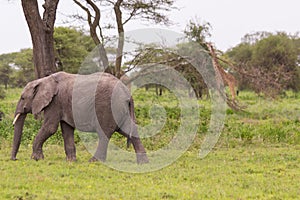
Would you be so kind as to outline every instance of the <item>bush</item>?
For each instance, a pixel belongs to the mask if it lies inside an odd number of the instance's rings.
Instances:
[[[247,92],[245,97],[240,97],[248,105],[246,112],[236,112],[228,109],[224,128],[218,143],[219,146],[228,146],[232,147],[240,145],[259,144],[275,144],[279,143],[300,144],[300,132],[299,95],[294,98],[284,98],[272,101],[267,99],[259,98]],[[146,128],[143,133],[147,132],[152,137],[143,138],[142,141],[146,149],[151,150],[155,150],[166,145],[172,140],[180,125],[180,119],[182,115],[180,108],[178,106],[178,102],[172,93],[166,92],[162,96],[156,97],[154,91],[150,91],[138,90],[133,96],[135,100],[135,111],[138,125]],[[10,90],[7,91],[7,97],[0,101],[0,107],[5,116],[0,123],[0,142],[5,141],[11,142],[13,138],[13,128],[12,123],[15,109],[20,90]],[[201,107],[199,112],[200,120],[198,127],[198,133],[193,145],[197,149],[202,143],[203,137],[206,135],[210,124],[210,116],[211,114],[210,101],[200,100]],[[28,114],[25,122],[22,140],[22,145],[31,145],[41,126],[43,120],[35,120],[32,114]],[[62,144],[63,142],[60,128],[58,132],[47,140],[47,144]],[[118,134],[114,134],[112,140],[122,148],[126,148],[126,138]],[[77,131],[75,131],[75,139],[76,143],[82,141]],[[160,119],[159,116],[166,116],[166,119]]]
[[[4,99],[6,95],[4,89],[0,87],[0,99]]]

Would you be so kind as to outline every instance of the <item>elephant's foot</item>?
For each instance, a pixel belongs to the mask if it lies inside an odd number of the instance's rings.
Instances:
[[[76,156],[67,156],[66,159],[66,161],[71,162],[75,162],[76,160]]]
[[[149,163],[149,160],[146,154],[147,153],[138,153],[136,154],[137,158],[137,163],[140,164],[144,164]]]
[[[106,160],[107,159],[99,158],[99,159],[94,156],[90,159],[89,158],[89,162],[99,162],[97,161],[105,162]]]
[[[11,159],[13,161],[17,161],[18,159],[14,156],[12,156]]]
[[[32,159],[36,160],[36,161],[44,159],[44,156],[42,152],[37,152],[35,153],[36,152],[32,153],[31,158]]]
[[[99,160],[97,158],[93,157],[89,159],[89,162],[97,162]]]

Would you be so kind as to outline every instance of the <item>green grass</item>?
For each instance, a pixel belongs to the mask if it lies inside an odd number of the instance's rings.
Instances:
[[[149,173],[139,174],[133,174],[121,172],[111,169],[101,163],[88,163],[89,155],[83,147],[79,145],[78,152],[78,162],[70,163],[64,161],[63,147],[49,144],[45,150],[46,159],[38,162],[28,159],[32,149],[23,147],[19,155],[20,160],[15,162],[8,160],[9,154],[9,147],[1,148],[0,161],[1,165],[0,194],[1,199],[297,199],[300,194],[300,177],[299,146],[292,147],[288,146],[242,147],[232,149],[226,148],[218,148],[202,160],[198,158],[196,151],[189,151],[174,163],[161,170]]]
[[[300,195],[300,95],[291,93],[274,100],[258,97],[250,92],[241,92],[239,98],[240,103],[247,105],[245,111],[235,112],[228,108],[224,128],[217,144],[211,153],[203,159],[199,159],[198,153],[209,124],[211,110],[209,100],[200,100],[200,121],[198,130],[195,140],[187,152],[172,164],[160,170],[148,173],[136,174],[122,172],[112,169],[101,163],[88,163],[88,159],[91,157],[76,134],[78,161],[73,163],[66,162],[60,133],[56,134],[44,146],[45,160],[37,161],[30,160],[32,141],[41,124],[30,115],[26,120],[20,151],[18,155],[19,160],[15,162],[9,161],[13,131],[12,123],[14,110],[21,90],[8,90],[5,99],[0,101],[0,110],[4,111],[6,117],[0,123],[0,199],[142,199],[297,199]],[[134,95],[138,123],[143,126],[151,124],[151,117],[162,114],[160,109],[153,109],[153,103],[159,108],[165,108],[167,118],[164,126],[161,131],[151,138],[147,138],[142,141],[148,151],[158,149],[168,143],[172,138],[179,126],[180,111],[177,106],[178,102],[173,94],[167,92],[161,97],[155,97],[153,89],[146,93],[142,90],[138,90]],[[122,137],[115,134],[112,140],[121,147],[125,148],[126,140]]]
[[[242,103],[248,105],[244,112],[233,113],[228,115],[225,123],[225,127],[223,131],[223,136],[228,138],[226,139],[233,144],[235,139],[239,144],[243,143],[248,144],[248,143],[271,144],[277,143],[300,144],[300,100],[299,96],[292,96],[284,98],[270,99],[259,98],[252,93],[246,92],[240,97]]]

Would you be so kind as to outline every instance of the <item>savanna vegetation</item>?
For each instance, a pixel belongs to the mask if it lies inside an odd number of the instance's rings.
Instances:
[[[300,40],[297,34],[258,32],[245,35],[240,44],[224,52],[216,50],[217,57],[226,72],[232,74],[238,81],[239,95],[236,100],[244,109],[232,109],[229,105],[226,110],[226,117],[220,138],[211,153],[203,159],[198,158],[199,150],[209,129],[211,113],[211,101],[208,90],[203,79],[190,64],[170,51],[152,46],[136,52],[135,60],[124,63],[123,56],[125,24],[138,19],[151,23],[159,23],[167,25],[171,23],[166,13],[175,8],[174,0],[138,1],[107,0],[103,1],[74,0],[74,4],[85,11],[86,16],[72,15],[72,20],[88,22],[89,31],[73,27],[54,27],[58,1],[44,1],[42,17],[38,9],[38,2],[22,0],[23,11],[30,29],[32,38],[35,42],[32,49],[23,49],[17,52],[0,55],[0,199],[158,199],[298,199],[300,195],[300,92],[300,70],[299,66]],[[14,111],[23,86],[30,81],[60,71],[77,73],[85,57],[93,50],[96,44],[101,56],[99,61],[106,70],[119,78],[123,73],[150,63],[161,63],[172,67],[186,78],[194,89],[200,109],[196,135],[190,147],[178,160],[162,169],[149,173],[135,174],[123,172],[110,168],[102,163],[89,163],[90,154],[85,147],[79,132],[76,132],[77,162],[70,163],[65,161],[63,142],[60,130],[46,142],[44,147],[45,159],[37,162],[30,159],[33,140],[41,125],[43,118],[34,119],[31,114],[26,119],[18,160],[14,162],[9,159],[13,137],[13,125]],[[180,126],[181,113],[178,107],[178,100],[172,92],[161,88],[163,95],[156,95],[152,84],[148,89],[138,88],[133,95],[135,102],[137,122],[141,127],[153,123],[152,117],[161,114],[166,116],[166,122],[160,131],[151,137],[141,139],[148,152],[167,146]],[[200,45],[210,57],[206,43],[212,26],[208,23],[201,24],[191,20],[184,31],[185,36],[191,41]],[[111,141],[122,148],[126,149],[126,139],[115,133]],[[189,53],[189,43],[180,43],[178,48]],[[106,34],[108,30],[115,30],[117,34],[114,38]],[[109,45],[115,38],[118,44],[114,46]],[[103,20],[106,15],[111,17],[112,21]]]
[[[9,160],[13,133],[12,120],[20,89],[9,89],[5,98],[0,104],[5,116],[1,123],[0,133],[1,190],[0,195],[2,199],[142,199],[297,199],[300,193],[300,186],[299,182],[300,174],[299,168],[300,134],[299,93],[287,92],[286,96],[280,97],[276,100],[259,97],[252,92],[241,92],[239,100],[248,105],[247,110],[240,112],[235,112],[228,108],[226,114],[225,125],[220,138],[213,151],[204,160],[198,157],[199,149],[208,128],[210,117],[210,100],[199,100],[200,110],[200,120],[197,134],[189,150],[179,159],[170,165],[160,170],[144,174],[133,174],[122,172],[112,169],[101,163],[87,163],[91,156],[76,133],[76,141],[78,161],[74,163],[66,163],[63,147],[62,136],[59,132],[49,139],[45,145],[45,160],[36,162],[30,159],[32,140],[40,127],[41,120],[35,120],[31,115],[26,121],[21,148],[18,156],[19,160],[15,162]],[[133,93],[136,101],[136,112],[138,124],[145,125],[150,124],[151,114],[151,107],[159,105],[165,108],[167,115],[167,122],[162,130],[153,137],[144,139],[143,142],[148,151],[154,150],[168,144],[180,125],[178,121],[180,117],[180,112],[176,106],[177,101],[173,94],[166,91],[163,96],[156,96],[153,88],[148,91],[141,89]],[[121,147],[126,147],[126,139],[116,134],[113,138],[113,142]]]
[[[21,148],[18,156],[19,160],[15,162],[9,161],[13,132],[12,123],[15,107],[23,86],[27,82],[34,79],[34,66],[32,62],[32,52],[29,48],[16,53],[1,55],[1,92],[0,109],[3,113],[0,125],[0,152],[1,190],[0,195],[2,199],[179,199],[297,199],[300,194],[300,173],[299,169],[300,133],[299,95],[297,81],[298,60],[291,56],[294,62],[281,63],[280,66],[297,66],[289,68],[291,73],[286,74],[290,82],[279,81],[284,84],[279,87],[273,87],[276,95],[269,95],[262,90],[255,90],[255,81],[242,81],[247,79],[237,76],[240,80],[240,94],[237,99],[241,104],[246,106],[245,110],[238,111],[227,108],[225,121],[221,136],[213,151],[204,160],[198,157],[199,150],[209,126],[211,110],[211,103],[209,98],[202,97],[198,100],[200,107],[200,119],[197,134],[189,150],[174,163],[160,170],[144,174],[130,174],[112,169],[101,163],[87,163],[90,156],[77,132],[76,139],[78,161],[74,163],[66,163],[62,139],[60,131],[48,140],[45,146],[45,160],[37,162],[30,159],[32,142],[42,123],[42,119],[35,120],[33,116],[28,116],[25,125]],[[143,144],[148,151],[159,149],[169,143],[180,125],[180,110],[177,106],[178,102],[173,94],[164,89],[162,97],[155,95],[155,90],[151,87],[147,92],[142,88],[134,93],[137,121],[141,125],[151,124],[152,105],[158,104],[166,110],[167,121],[162,130],[153,137],[143,139]],[[80,61],[92,48],[92,42],[84,32],[71,28],[57,28],[54,39],[57,52],[57,62],[64,71],[75,72],[80,66]],[[244,45],[252,47],[255,52],[255,45],[260,45],[259,41],[249,44],[242,44],[228,51],[223,57],[232,59],[237,67],[240,54],[244,55]],[[112,141],[122,148],[126,148],[126,139],[116,134]],[[272,34],[270,40],[277,39],[291,42],[297,41],[283,34]],[[252,63],[258,57],[252,57],[246,64],[253,67]],[[267,80],[260,83],[266,85],[272,76],[268,76]],[[279,51],[284,57],[287,51]],[[188,71],[183,68],[183,72],[188,76]],[[246,51],[251,55],[260,55]],[[277,70],[275,66],[269,70]],[[269,41],[268,37],[261,40]]]

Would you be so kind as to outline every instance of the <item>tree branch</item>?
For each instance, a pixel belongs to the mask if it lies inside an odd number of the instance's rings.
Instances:
[[[88,8],[82,5],[78,0],[74,0],[75,3],[82,9],[87,13],[88,21],[90,29],[90,34],[95,43],[99,48],[99,52],[101,61],[104,68],[105,70],[109,65],[109,64],[106,50],[105,50],[103,42],[104,40],[104,38],[102,34],[102,30],[100,24],[100,22],[101,14],[99,9],[92,0],[86,0],[87,4],[90,5],[95,13],[95,16],[93,20],[92,21],[92,17],[91,13]],[[102,40],[100,40],[97,34],[97,27],[99,28],[100,32],[100,36]]]
[[[123,1],[124,0],[119,0],[115,3],[114,8],[115,13],[118,29],[118,36],[119,36],[118,40],[118,44],[116,60],[115,66],[116,68],[116,77],[120,78],[121,76],[121,69],[123,53],[124,43],[124,29],[122,21],[122,12],[120,8]]]
[[[130,21],[136,14],[137,10],[135,7],[132,12],[131,12],[129,17],[122,23],[124,25]]]

